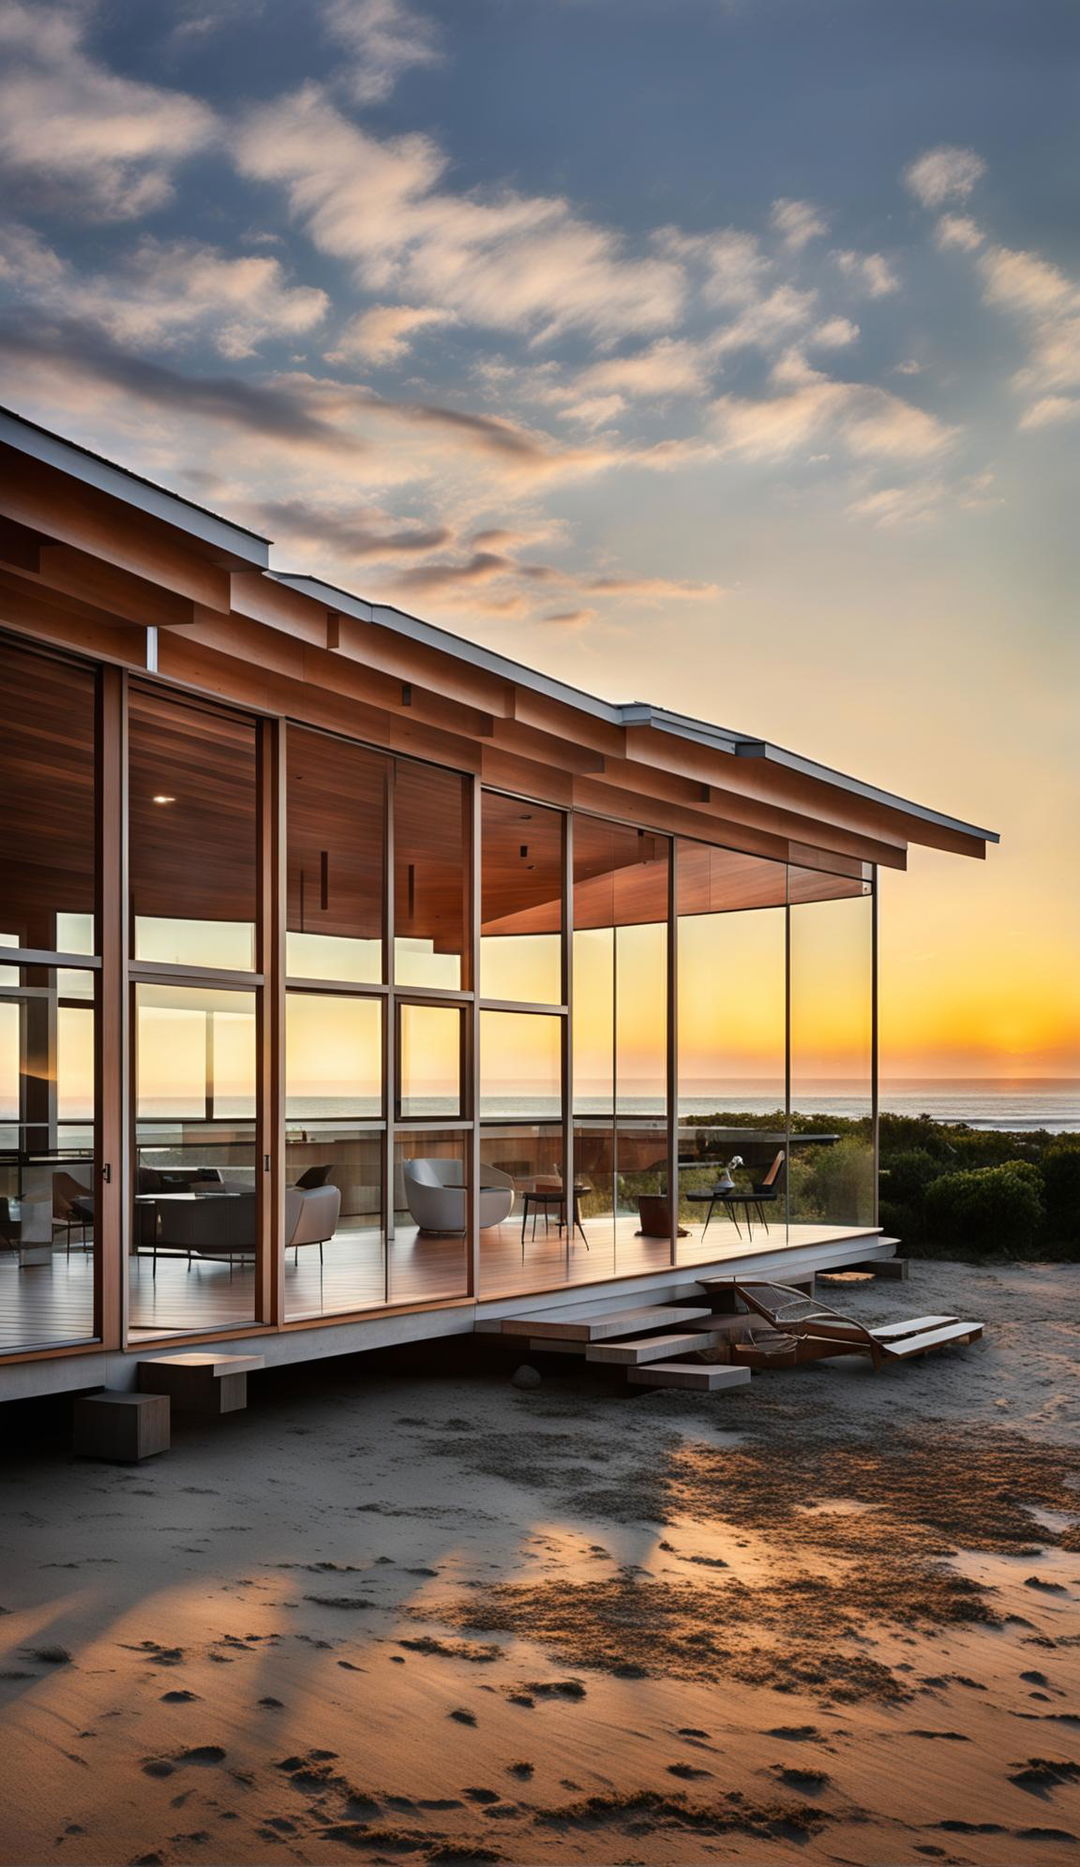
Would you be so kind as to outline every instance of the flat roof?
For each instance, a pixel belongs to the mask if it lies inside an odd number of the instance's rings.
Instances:
[[[923,822],[986,842],[999,842],[999,835],[864,782],[750,734],[742,733],[644,702],[610,702],[390,605],[373,603],[310,574],[279,571],[269,563],[271,541],[43,427],[12,410],[0,407],[0,441],[254,566],[281,583],[337,611],[432,648],[483,671],[525,687],[618,727],[642,725],[733,757],[759,759],[848,794]]]

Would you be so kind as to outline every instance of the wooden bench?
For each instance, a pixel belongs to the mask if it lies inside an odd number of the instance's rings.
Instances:
[[[247,1374],[266,1365],[262,1356],[234,1356],[201,1352],[191,1352],[142,1361],[138,1365],[138,1386],[144,1394],[168,1395],[177,1411],[215,1417],[246,1408],[247,1402]]]

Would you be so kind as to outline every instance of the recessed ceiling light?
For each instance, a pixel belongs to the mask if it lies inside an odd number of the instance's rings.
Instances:
[[[176,801],[175,796],[164,794],[155,794],[151,800],[158,805],[165,805],[170,804]]]

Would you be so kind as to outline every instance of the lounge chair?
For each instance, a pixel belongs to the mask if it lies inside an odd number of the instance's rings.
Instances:
[[[946,1316],[922,1316],[875,1327],[867,1326],[824,1305],[802,1291],[767,1282],[733,1280],[735,1293],[749,1309],[795,1345],[790,1359],[799,1363],[847,1353],[869,1354],[876,1372],[884,1362],[908,1360],[940,1347],[973,1341],[982,1336],[983,1324]],[[733,1355],[750,1365],[777,1365],[778,1356],[770,1357],[768,1337],[742,1347],[733,1345]]]

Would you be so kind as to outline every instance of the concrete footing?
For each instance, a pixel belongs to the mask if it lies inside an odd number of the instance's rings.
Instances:
[[[76,1456],[119,1462],[137,1462],[171,1449],[170,1400],[166,1394],[118,1393],[105,1392],[76,1400],[74,1408],[74,1449]]]

